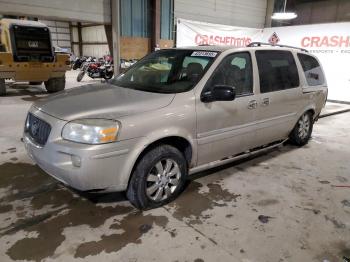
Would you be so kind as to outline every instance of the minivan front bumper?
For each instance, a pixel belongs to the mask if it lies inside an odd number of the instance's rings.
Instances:
[[[41,146],[35,143],[28,133],[24,132],[23,140],[26,150],[34,162],[47,173],[56,179],[71,187],[81,191],[96,190],[102,190],[106,192],[119,191],[123,191],[127,188],[128,180],[128,176],[121,176],[120,173],[128,163],[127,158],[130,151],[136,143],[136,139],[127,140],[114,143],[99,145],[93,145],[81,144],[64,140],[61,138],[61,131],[66,122],[53,117],[35,109],[31,109],[31,113],[43,120],[51,125],[52,129],[48,139],[45,145]]]

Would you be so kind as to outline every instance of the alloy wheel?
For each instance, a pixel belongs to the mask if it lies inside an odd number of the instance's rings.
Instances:
[[[150,171],[146,179],[146,193],[148,198],[156,202],[162,201],[167,199],[174,193],[180,182],[181,172],[177,163],[173,159],[167,158],[169,159],[164,159],[156,163],[156,164]]]
[[[310,118],[308,114],[304,114],[300,119],[298,123],[299,124],[298,133],[298,134],[301,139],[305,139],[308,135],[310,130],[311,122]]]

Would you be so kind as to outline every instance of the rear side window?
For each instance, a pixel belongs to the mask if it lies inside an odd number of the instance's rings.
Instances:
[[[294,58],[291,52],[287,51],[277,51],[264,50],[260,51],[256,51],[256,56],[258,65],[260,81],[260,89],[261,93],[265,93],[294,88],[299,86],[299,79],[298,72]]]
[[[298,54],[298,57],[301,63],[307,82],[309,86],[315,86],[324,84],[325,80],[325,78],[322,70],[318,61],[313,57],[308,55],[302,54]]]

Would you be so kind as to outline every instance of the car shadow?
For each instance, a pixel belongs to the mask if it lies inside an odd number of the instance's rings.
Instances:
[[[125,192],[102,193],[99,193],[83,192],[71,189],[72,190],[81,197],[84,198],[89,201],[96,204],[101,204],[116,203],[121,202],[128,201]]]
[[[15,83],[17,84],[8,84],[7,87],[7,91],[6,96],[9,97],[20,97],[24,101],[32,102],[42,98],[46,97],[48,94],[44,88],[43,89],[43,85],[39,85],[37,86],[25,84],[21,84]]]

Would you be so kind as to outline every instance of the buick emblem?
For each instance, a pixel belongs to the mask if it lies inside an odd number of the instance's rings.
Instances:
[[[37,136],[39,131],[39,125],[38,121],[33,121],[31,128],[31,132],[33,136]]]

